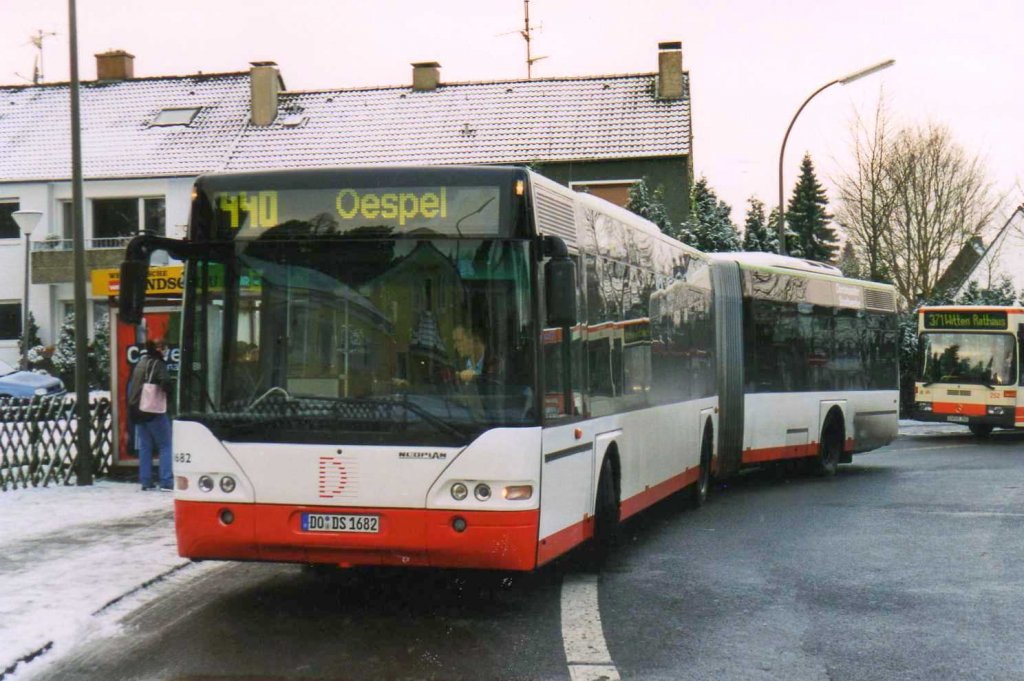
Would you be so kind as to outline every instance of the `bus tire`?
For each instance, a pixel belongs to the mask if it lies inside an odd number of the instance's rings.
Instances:
[[[710,485],[713,442],[712,428],[708,424],[705,428],[702,440],[698,478],[696,482],[691,485],[687,493],[686,506],[694,510],[700,508],[706,502]]]
[[[819,453],[813,467],[815,474],[821,477],[830,477],[836,474],[840,458],[842,454],[843,436],[843,431],[840,419],[830,414],[826,421],[819,446]]]
[[[594,534],[587,548],[585,559],[588,568],[598,572],[604,565],[616,539],[620,517],[620,504],[618,488],[610,455],[606,455],[600,472],[595,501]]]
[[[993,432],[993,426],[989,424],[969,424],[969,429],[972,434],[978,438],[986,438]]]

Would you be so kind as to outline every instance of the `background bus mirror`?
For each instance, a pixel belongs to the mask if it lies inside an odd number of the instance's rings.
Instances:
[[[567,327],[575,325],[577,321],[576,278],[575,262],[567,256],[560,257],[556,256],[548,261],[545,265],[545,285],[547,316],[546,322],[547,326],[560,327]]]
[[[126,260],[121,263],[118,299],[119,316],[122,321],[131,324],[138,324],[142,321],[145,299],[149,264],[148,261]]]

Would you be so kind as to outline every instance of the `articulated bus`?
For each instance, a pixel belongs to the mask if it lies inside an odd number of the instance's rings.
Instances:
[[[918,328],[923,360],[915,384],[914,419],[926,421],[939,421],[966,425],[975,436],[988,436],[994,428],[1024,428],[1024,378],[1020,371],[1024,341],[1024,309],[1017,307],[931,306],[918,309]]]
[[[233,559],[341,565],[393,565],[532,570],[590,540],[600,556],[619,522],[677,491],[694,507],[705,500],[711,475],[788,457],[831,457],[821,433],[841,432],[846,452],[872,386],[844,362],[869,351],[870,290],[784,259],[771,268],[710,258],[662,234],[653,224],[596,197],[574,192],[521,167],[393,167],[216,174],[198,178],[186,240],[140,235],[129,246],[121,273],[120,317],[137,321],[141,315],[149,255],[161,249],[186,262],[181,361],[174,432],[175,514],[179,554],[194,559]],[[732,385],[751,398],[720,413],[719,385]],[[778,442],[771,424],[753,419],[764,404],[786,431]],[[800,418],[781,418],[780,408],[814,412],[799,439]],[[767,364],[781,351],[805,353],[791,363]],[[761,354],[744,355],[746,342],[773,344]],[[751,445],[741,453],[719,456],[735,443]],[[851,440],[864,449],[871,439]]]
[[[884,446],[896,438],[898,427],[898,332],[894,289],[888,285],[844,278],[838,268],[812,261],[764,253],[720,253],[713,256],[718,336],[718,388],[720,409],[716,475],[726,476],[742,468],[780,461],[809,464],[820,475],[834,475],[838,463],[850,463],[854,454]]]

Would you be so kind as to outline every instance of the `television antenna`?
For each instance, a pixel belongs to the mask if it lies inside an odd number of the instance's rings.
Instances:
[[[524,39],[526,46],[526,54],[527,76],[528,80],[532,78],[532,67],[534,63],[543,59],[547,58],[547,55],[534,57],[532,54],[531,44],[533,33],[542,31],[543,26],[539,25],[535,27],[531,26],[529,12],[529,4],[530,0],[524,0],[524,29],[498,34],[500,36],[509,35],[517,33]]]
[[[43,62],[43,43],[46,38],[56,36],[56,32],[49,32],[38,29],[34,34],[30,36],[29,43],[37,50],[37,54],[34,60],[33,70],[31,82],[36,85],[43,81],[44,77]],[[26,80],[30,80],[19,74],[15,74]]]

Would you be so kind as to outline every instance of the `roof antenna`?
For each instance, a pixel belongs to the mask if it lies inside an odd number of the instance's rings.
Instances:
[[[54,32],[45,32],[39,28],[30,38],[29,43],[35,47],[38,53],[35,57],[31,81],[35,86],[44,80],[43,63],[43,43],[44,39],[58,35]],[[23,78],[20,74],[15,74]]]
[[[547,56],[532,57],[531,45],[532,35],[534,31],[541,31],[544,26],[531,27],[529,13],[529,4],[530,0],[524,0],[524,29],[517,31],[510,31],[505,33],[497,34],[500,36],[509,35],[513,33],[518,33],[524,40],[526,44],[526,53],[527,79],[532,79],[532,67],[534,63],[543,59],[547,58]]]

